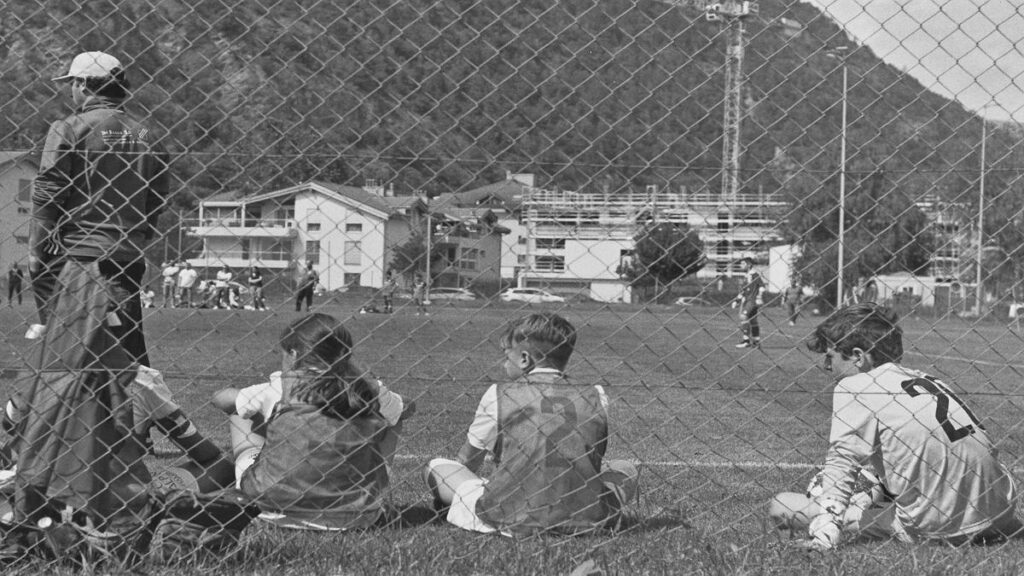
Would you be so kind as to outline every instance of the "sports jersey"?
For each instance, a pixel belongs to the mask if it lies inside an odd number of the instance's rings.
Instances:
[[[324,415],[314,405],[290,404],[276,411],[269,425],[267,440],[253,464],[241,476],[239,486],[244,493],[254,498],[263,511],[283,514],[292,520],[311,522],[324,527],[338,529],[370,526],[377,520],[383,509],[383,494],[389,484],[383,444],[388,431],[388,423],[376,413],[342,420]]]
[[[862,465],[875,472],[894,496],[898,534],[905,535],[911,540],[945,539],[976,534],[1014,511],[1015,484],[997,459],[997,452],[981,423],[944,383],[922,372],[888,362],[869,371],[842,379],[834,391],[830,440],[819,503],[827,512],[842,514],[853,491],[857,467]]]
[[[611,494],[606,491],[599,475],[607,441],[607,415],[596,386],[573,386],[560,373],[534,372],[512,383],[497,385],[497,435],[494,447],[496,469],[476,507],[478,518],[495,527],[511,532],[528,533],[542,531],[569,533],[587,532],[601,527],[617,511]]]
[[[752,272],[748,275],[747,282],[743,287],[739,295],[741,310],[748,312],[754,310],[761,304],[757,301],[761,298],[761,293],[765,288],[764,282],[759,273]]]

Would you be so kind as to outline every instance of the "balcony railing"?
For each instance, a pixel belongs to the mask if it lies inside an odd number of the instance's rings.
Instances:
[[[182,220],[182,224],[187,227],[223,227],[246,228],[295,228],[296,224],[294,219],[278,218],[233,218],[212,217],[208,218],[187,218]]]

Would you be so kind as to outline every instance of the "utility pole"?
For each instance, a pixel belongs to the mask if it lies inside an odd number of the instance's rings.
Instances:
[[[839,190],[838,254],[837,263],[837,287],[836,310],[842,308],[844,293],[845,243],[845,212],[846,178],[847,138],[848,83],[848,70],[847,63],[848,47],[841,46],[828,50],[826,56],[840,60],[842,69],[841,116],[841,139],[840,144],[841,148]]]

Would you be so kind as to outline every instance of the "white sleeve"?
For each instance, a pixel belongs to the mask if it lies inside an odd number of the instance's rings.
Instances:
[[[498,429],[497,385],[491,385],[485,392],[478,405],[474,419],[467,432],[467,442],[475,448],[489,451],[493,451],[496,442]]]
[[[380,412],[390,426],[394,426],[398,424],[404,410],[404,401],[400,395],[389,390],[379,379],[377,383],[379,388],[378,397]]]
[[[836,387],[833,397],[833,411],[831,423],[830,441],[823,470],[822,492],[818,500],[822,508],[830,504],[835,511],[841,514],[845,509],[853,492],[858,470],[869,462],[873,452],[878,430],[875,412],[869,404],[875,399],[871,393],[859,394],[848,389],[842,380]]]
[[[281,372],[275,372],[270,375],[269,382],[242,388],[238,393],[235,404],[237,414],[244,418],[250,419],[259,413],[265,419],[269,419],[273,412],[275,406],[281,401],[283,394],[281,380]]]
[[[599,396],[599,400],[601,405],[605,412],[606,417],[607,415],[610,402],[608,397],[603,387],[599,385],[595,385],[594,387],[597,391]]]

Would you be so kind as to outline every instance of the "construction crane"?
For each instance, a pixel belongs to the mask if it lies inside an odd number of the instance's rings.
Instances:
[[[759,10],[756,0],[657,0],[663,3],[680,7],[701,10],[708,21],[723,23],[727,39],[725,69],[725,82],[723,104],[723,143],[721,196],[727,207],[733,205],[738,197],[740,186],[740,141],[743,110],[742,105],[743,63],[745,47],[744,40],[744,20],[749,16],[758,14]]]

